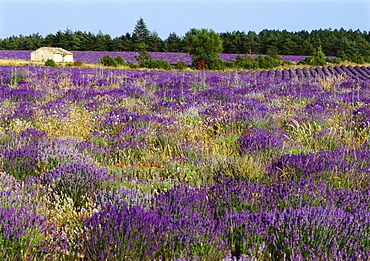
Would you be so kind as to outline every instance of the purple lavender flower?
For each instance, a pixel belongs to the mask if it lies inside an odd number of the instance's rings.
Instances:
[[[72,199],[76,208],[78,209],[84,206],[89,199],[97,190],[103,189],[109,177],[106,169],[99,169],[92,164],[88,164],[80,161],[76,161],[70,164],[62,163],[60,164],[49,172],[43,173],[42,178],[42,183],[51,188],[54,193],[62,198],[68,197]]]
[[[280,139],[276,137],[271,133],[265,129],[250,129],[252,130],[247,130],[245,135],[241,136],[236,142],[240,151],[243,152],[247,152],[264,151],[264,152],[272,150],[281,150],[283,147],[283,143]]]

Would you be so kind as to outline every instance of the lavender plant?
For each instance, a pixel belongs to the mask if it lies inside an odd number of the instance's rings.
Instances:
[[[109,178],[108,174],[106,169],[100,169],[92,164],[81,162],[83,161],[76,161],[68,164],[63,162],[50,171],[43,173],[42,177],[41,177],[43,185],[49,187],[51,190],[51,197],[57,195],[63,199],[67,198],[71,198],[76,209],[79,209],[85,205],[96,192],[104,188],[105,185]]]

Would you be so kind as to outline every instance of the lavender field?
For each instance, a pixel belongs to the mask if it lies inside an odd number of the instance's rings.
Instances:
[[[7,260],[369,260],[370,254],[370,146],[369,142],[370,104],[370,68],[363,66],[336,66],[252,71],[166,71],[17,66],[0,66],[0,149],[1,153],[0,210],[0,258]]]
[[[134,52],[117,52],[95,51],[73,51],[74,56],[74,60],[79,61],[90,63],[98,63],[98,60],[102,58],[105,55],[110,55],[111,57],[115,57],[119,55],[123,57],[125,61],[129,62],[136,63],[135,55],[138,53]],[[180,60],[185,62],[190,65],[192,63],[190,55],[186,53],[166,52],[149,52],[149,53],[153,59],[167,60],[171,64],[175,64]],[[0,59],[15,59],[30,60],[30,55],[33,50],[0,50]],[[292,55],[282,55],[281,57],[289,61],[296,62],[303,60],[306,56]],[[233,59],[239,54],[220,54],[221,59],[225,61],[228,60]],[[259,55],[250,55],[254,58]]]

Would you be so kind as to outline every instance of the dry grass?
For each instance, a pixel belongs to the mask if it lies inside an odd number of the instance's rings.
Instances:
[[[44,66],[45,62],[32,61],[28,60],[18,59],[0,59],[0,65],[4,65],[23,66]],[[84,61],[82,66],[75,66],[71,63],[59,62],[61,63],[57,63],[58,67],[80,67],[93,68],[97,68],[124,69],[131,69],[127,66],[109,67],[98,64],[90,63],[85,63]]]

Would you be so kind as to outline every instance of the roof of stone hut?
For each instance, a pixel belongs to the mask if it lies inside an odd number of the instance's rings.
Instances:
[[[66,50],[61,48],[51,47],[42,47],[36,50],[38,50],[50,51],[51,52],[54,54],[68,55],[72,55],[74,54]]]

